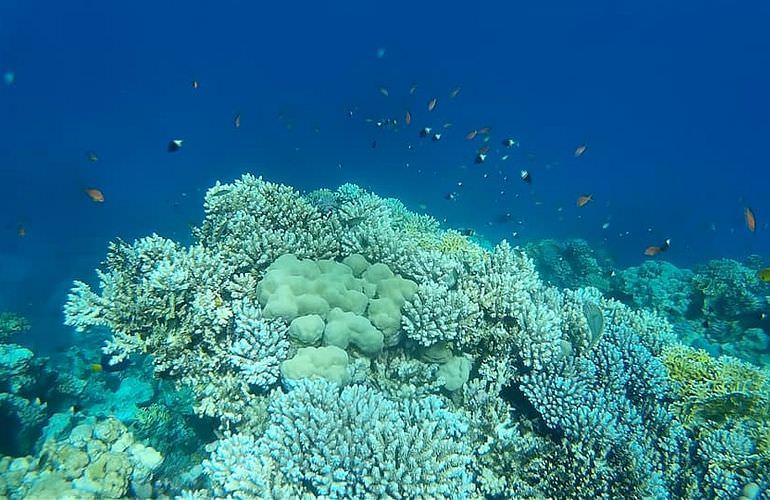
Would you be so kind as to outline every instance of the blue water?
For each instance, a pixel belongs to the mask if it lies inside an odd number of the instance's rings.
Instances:
[[[14,310],[31,318],[38,349],[68,342],[60,311],[72,279],[92,276],[111,239],[133,239],[154,232],[189,242],[189,225],[201,220],[203,191],[217,179],[229,181],[246,170],[306,190],[352,182],[424,209],[453,227],[470,227],[494,241],[517,232],[519,242],[542,238],[580,237],[610,255],[620,267],[640,263],[644,247],[673,239],[665,259],[687,268],[717,257],[742,258],[754,252],[769,260],[767,139],[770,135],[770,7],[764,2],[534,2],[336,2],[322,5],[234,1],[206,2],[4,1],[0,3],[0,73],[14,72],[15,82],[0,85],[0,310]],[[463,140],[469,129],[492,126],[490,158],[481,166],[472,163],[481,139]],[[364,119],[402,118],[407,108],[413,114],[412,126],[383,131]],[[438,143],[417,137],[423,125],[438,129],[451,122]],[[758,218],[757,232],[751,235],[743,222],[743,207],[751,206]],[[503,162],[500,140],[515,137],[522,145]],[[105,193],[106,203],[96,205],[82,191],[95,186]],[[185,140],[183,150],[170,155],[164,147],[173,137]],[[575,199],[590,192],[596,201],[578,210]],[[531,187],[518,180],[521,168],[533,174]],[[589,147],[580,159],[572,151],[583,142]],[[426,103],[436,96],[438,107],[429,114]],[[511,223],[489,224],[509,212]],[[443,199],[449,191],[459,191],[455,202]],[[243,125],[236,130],[232,119],[240,112]],[[24,239],[16,235],[19,224],[27,229]],[[98,162],[88,161],[89,150],[98,153]]]

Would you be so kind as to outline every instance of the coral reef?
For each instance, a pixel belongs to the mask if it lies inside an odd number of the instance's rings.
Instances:
[[[454,231],[442,229],[434,218],[409,212],[399,200],[384,199],[351,184],[306,195],[246,174],[231,184],[217,184],[205,194],[205,217],[188,249],[155,234],[132,243],[113,242],[103,269],[98,271],[99,290],[76,281],[65,307],[66,322],[80,331],[107,326],[112,334],[104,350],[118,363],[135,353],[150,354],[155,374],[190,390],[197,416],[208,417],[218,436],[207,446],[209,457],[187,483],[186,497],[365,498],[467,497],[650,498],[726,496],[765,490],[765,462],[757,458],[768,441],[766,429],[750,424],[758,415],[736,420],[736,427],[693,427],[684,409],[691,400],[669,360],[677,345],[673,327],[660,313],[680,318],[691,308],[683,288],[690,275],[663,265],[649,264],[627,272],[619,287],[634,306],[658,309],[638,311],[602,294],[609,286],[604,269],[584,242],[533,246],[528,253],[503,241],[489,250]],[[136,408],[133,426],[143,433],[168,428],[168,412],[149,400]],[[709,304],[714,311],[732,307],[729,293],[721,290]]]
[[[8,312],[0,312],[0,342],[5,342],[12,335],[24,332],[30,329],[30,323],[22,316]]]
[[[130,432],[116,419],[108,419],[97,421],[90,419],[73,428],[66,439],[58,440],[47,440],[38,455],[15,458],[7,457],[0,458],[0,494],[6,498],[121,498],[129,496],[144,498],[153,497],[153,471],[163,462],[163,457],[155,450],[136,441]]]
[[[550,239],[528,242],[524,247],[526,252],[533,260],[537,269],[543,280],[557,287],[574,289],[582,287],[593,287],[605,292],[610,289],[610,269],[603,258],[601,264],[597,255],[584,239],[571,239],[562,242]]]
[[[461,417],[445,409],[438,398],[388,400],[379,393],[360,385],[352,385],[340,390],[337,384],[317,380],[301,382],[289,393],[278,396],[271,404],[269,425],[263,436],[255,439],[241,435],[227,437],[212,447],[212,458],[203,465],[212,479],[215,495],[266,496],[319,495],[330,498],[403,497],[466,497],[472,494],[474,486],[468,466],[471,460],[470,448],[463,438],[468,426]]]
[[[613,281],[612,293],[621,300],[632,305],[637,308],[648,308],[667,316],[669,320],[674,321],[684,318],[690,309],[694,288],[692,271],[681,269],[665,261],[655,261],[649,260],[636,267],[631,267],[623,270],[617,274],[617,279]]]

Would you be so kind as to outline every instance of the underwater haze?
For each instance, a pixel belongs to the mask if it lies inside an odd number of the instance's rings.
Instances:
[[[0,318],[0,425],[0,496],[93,495],[98,498],[158,496],[496,498],[522,497],[767,498],[770,472],[770,210],[768,156],[770,129],[770,6],[765,2],[400,2],[130,2],[0,0]],[[87,434],[122,464],[123,478],[108,489],[88,467],[108,459],[77,448]],[[352,443],[349,457],[332,438],[291,464],[288,441],[304,434],[343,435]],[[359,449],[361,425],[382,441],[382,449]],[[51,447],[78,449],[77,460],[42,454]],[[383,466],[375,471],[355,468],[364,456]],[[349,428],[312,420],[350,418]],[[62,472],[55,480],[41,474],[46,467]],[[410,443],[406,450],[387,447],[390,442]],[[434,442],[417,442],[434,430]]]

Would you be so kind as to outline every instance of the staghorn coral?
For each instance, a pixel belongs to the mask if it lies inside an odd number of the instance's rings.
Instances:
[[[102,293],[98,295],[82,282],[76,282],[65,307],[65,322],[81,331],[94,326],[110,326],[114,338],[104,349],[118,361],[134,351],[151,352],[156,373],[166,375],[190,386],[198,397],[197,410],[202,414],[236,420],[242,418],[243,410],[260,390],[265,391],[278,380],[278,364],[288,356],[285,324],[275,320],[262,319],[259,307],[249,298],[231,299],[230,288],[241,289],[233,268],[223,264],[206,248],[196,245],[186,250],[163,238],[153,236],[128,245],[122,242],[111,245],[106,271],[99,271]]]
[[[204,465],[215,482],[215,491],[227,495],[267,495],[277,487],[281,494],[321,495],[329,498],[402,497],[421,497],[444,498],[470,495],[473,491],[472,477],[467,468],[470,461],[470,449],[462,437],[467,429],[463,419],[444,408],[438,399],[431,397],[415,400],[390,401],[377,392],[360,385],[348,386],[340,391],[336,384],[319,379],[300,383],[289,393],[278,396],[270,405],[270,424],[262,437],[257,439],[242,435],[226,437],[212,447],[212,458]],[[233,468],[229,474],[222,474],[229,466]]]

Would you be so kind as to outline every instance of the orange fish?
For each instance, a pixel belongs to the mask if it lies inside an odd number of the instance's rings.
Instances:
[[[589,202],[593,201],[592,194],[587,194],[589,195],[583,195],[578,197],[576,203],[577,207],[582,207],[589,203]]]
[[[644,251],[644,255],[649,256],[654,256],[666,251],[670,245],[670,239],[666,239],[662,245],[658,246],[651,246],[647,247]]]
[[[411,113],[407,110],[405,113],[405,123],[407,126],[411,124],[412,116],[411,118]]]
[[[19,225],[17,229],[17,235],[21,238],[25,237],[27,233],[26,229],[23,225]]]
[[[88,188],[83,190],[89,197],[92,201],[102,203],[105,199],[102,191],[96,188]]]
[[[193,89],[196,89],[196,91],[199,87],[199,82],[197,80],[193,80],[191,84]]]
[[[466,140],[473,140],[476,136],[478,132],[477,130],[473,130],[469,132],[468,132],[465,137]]]
[[[428,111],[432,111],[436,107],[437,103],[437,98],[434,98],[430,100],[428,104]]]
[[[744,215],[747,227],[750,232],[755,232],[756,226],[756,219],[754,214],[752,210],[747,206],[744,210]]]
[[[574,154],[575,158],[579,158],[580,157],[584,154],[587,149],[587,145],[583,144],[580,144],[575,150]]]
[[[90,368],[91,372],[96,373],[102,372],[103,371],[103,367],[101,364],[97,363],[92,363],[90,366]]]
[[[241,115],[239,114],[237,114],[234,119],[234,124],[235,128],[240,128],[241,124]]]

